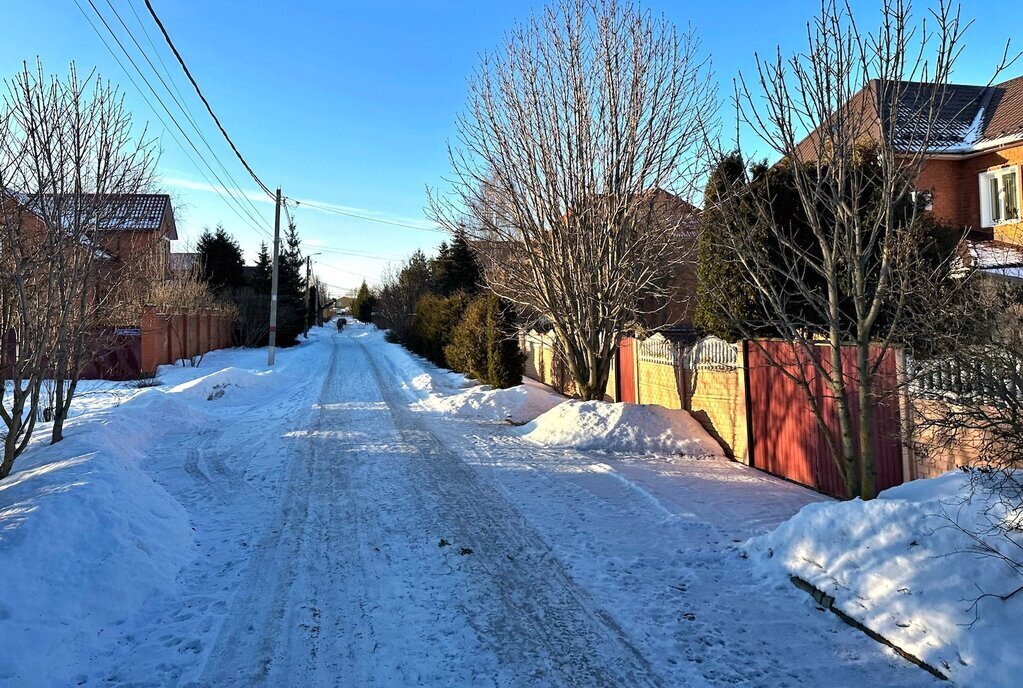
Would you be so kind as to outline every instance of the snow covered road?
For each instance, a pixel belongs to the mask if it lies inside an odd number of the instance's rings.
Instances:
[[[449,375],[418,361],[371,329],[356,326],[341,334],[319,329],[311,342],[281,355],[293,383],[267,390],[213,386],[201,431],[168,432],[141,465],[186,512],[196,550],[171,583],[160,583],[134,613],[108,624],[47,681],[10,685],[97,685],[296,686],[518,685],[626,686],[785,686],[930,685],[934,679],[826,614],[790,585],[760,580],[739,552],[738,543],[779,523],[819,495],[719,459],[633,457],[536,447],[505,423],[456,418],[424,404],[429,390],[455,392]]]

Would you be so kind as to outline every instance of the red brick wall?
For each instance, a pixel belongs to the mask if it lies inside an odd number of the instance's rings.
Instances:
[[[964,159],[945,160],[933,159],[926,161],[917,182],[917,188],[932,190],[934,195],[934,215],[939,219],[948,221],[955,226],[980,230],[979,174],[991,169],[1010,164],[1023,165],[1023,145]],[[1023,245],[1023,223],[996,226],[994,239]]]
[[[171,364],[183,358],[202,355],[216,349],[231,346],[232,319],[214,314],[189,315],[181,313],[158,313],[156,307],[148,306],[145,310],[141,326],[141,362],[142,372],[153,373],[159,365]]]

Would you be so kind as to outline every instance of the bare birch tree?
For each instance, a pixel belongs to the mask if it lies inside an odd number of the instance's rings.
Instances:
[[[736,92],[740,118],[782,161],[777,168],[794,192],[796,216],[776,213],[770,179],[757,182],[746,175],[720,183],[706,201],[725,226],[711,241],[732,261],[735,283],[751,298],[754,312],[734,319],[740,333],[751,340],[769,329],[792,343],[790,375],[803,390],[850,496],[875,496],[875,409],[892,390],[880,372],[893,344],[913,335],[914,319],[941,317],[941,296],[949,286],[950,260],[928,263],[923,256],[928,239],[921,209],[913,200],[914,187],[926,157],[942,150],[949,140],[946,84],[963,46],[964,23],[956,6],[941,0],[925,21],[915,25],[908,1],[883,0],[880,25],[873,32],[862,32],[848,5],[836,0],[823,0],[820,13],[808,26],[808,49],[789,58],[759,59],[756,80],[741,80]],[[827,429],[825,403],[834,404],[839,429],[837,436]],[[814,377],[823,381],[824,399],[813,393]],[[729,295],[723,293],[717,305],[727,312]],[[843,361],[842,346],[852,349],[852,362]]]
[[[680,226],[688,220],[673,210],[673,193],[688,199],[701,170],[702,134],[715,109],[715,93],[698,39],[691,29],[681,33],[668,21],[626,0],[565,0],[510,32],[500,53],[486,56],[471,81],[467,110],[457,121],[458,137],[451,149],[453,194],[445,198],[431,194],[432,214],[454,233],[465,231],[481,260],[487,287],[534,317],[547,319],[557,334],[579,397],[596,400],[604,396],[613,355],[621,336],[635,324],[650,296],[667,285],[666,276],[685,258],[676,239]]]

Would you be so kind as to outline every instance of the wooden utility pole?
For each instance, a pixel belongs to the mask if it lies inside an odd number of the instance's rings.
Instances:
[[[308,340],[308,333],[310,325],[310,320],[312,305],[312,297],[310,279],[311,281],[311,256],[307,256],[306,275],[306,288],[307,296],[306,311],[304,319],[305,328],[304,331],[304,337]]]
[[[275,361],[276,334],[277,326],[278,302],[279,266],[280,246],[280,225],[281,191],[279,186],[276,191],[276,197],[273,254],[269,332],[268,355],[268,366],[273,366]]]

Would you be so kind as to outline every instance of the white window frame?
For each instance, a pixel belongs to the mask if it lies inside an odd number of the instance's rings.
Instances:
[[[1020,222],[1021,190],[1020,166],[1016,165],[988,170],[979,174],[979,192],[981,223],[981,227],[993,227],[1000,224]],[[1007,210],[1004,205],[1005,191],[1004,182],[1007,175],[1014,175],[1015,209],[1012,217],[1005,216]],[[992,192],[992,182],[996,182],[998,186],[999,201],[999,217],[995,219],[993,211],[994,198]]]

